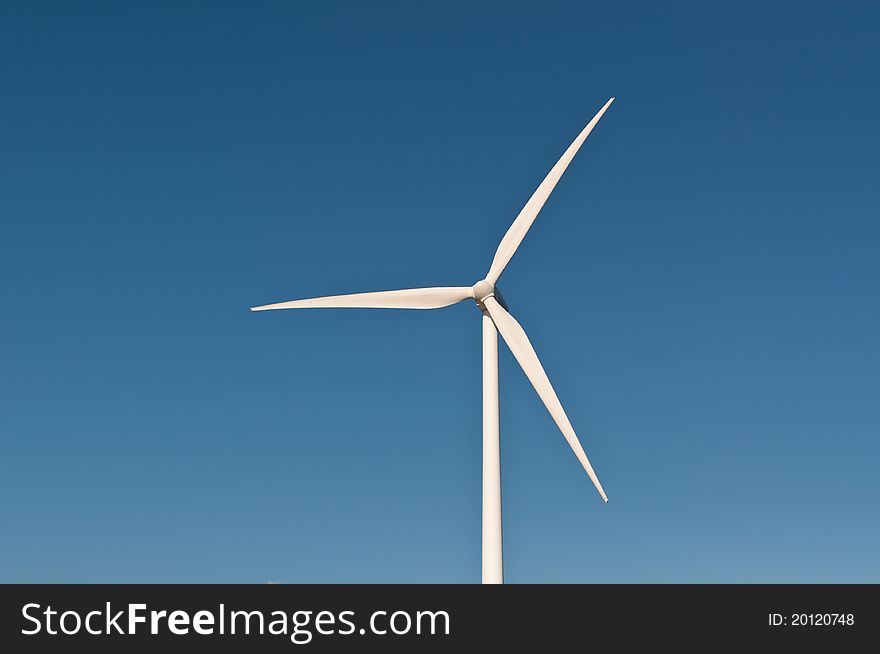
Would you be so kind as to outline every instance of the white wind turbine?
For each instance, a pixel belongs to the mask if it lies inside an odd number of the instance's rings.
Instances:
[[[501,241],[486,277],[471,287],[439,287],[372,292],[305,299],[254,307],[251,311],[310,308],[350,308],[434,309],[473,299],[482,314],[483,416],[482,527],[482,583],[503,583],[498,380],[497,335],[499,331],[602,498],[607,504],[608,499],[524,330],[511,315],[496,283],[562,175],[581,146],[615,98],[610,98],[581,132],[550,171],[514,221]]]

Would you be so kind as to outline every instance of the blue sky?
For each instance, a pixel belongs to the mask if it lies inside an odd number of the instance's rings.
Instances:
[[[549,201],[499,283],[514,314],[526,328],[611,499],[605,507],[507,349],[501,346],[501,408],[506,580],[513,582],[880,582],[880,404],[878,160],[878,8],[872,3],[458,3],[260,3],[5,3],[0,11],[0,448],[0,582],[473,582],[480,574],[480,333],[478,312],[468,303],[439,311],[247,312],[251,305],[315,295],[429,285],[466,285],[481,279],[506,228],[563,150],[608,96],[618,97]]]

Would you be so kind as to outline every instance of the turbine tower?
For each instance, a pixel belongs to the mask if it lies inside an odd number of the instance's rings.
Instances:
[[[473,299],[482,314],[483,420],[482,524],[482,583],[503,584],[498,379],[498,337],[499,332],[520,365],[602,498],[607,503],[608,499],[558,398],[523,328],[509,312],[509,308],[496,285],[498,280],[562,175],[586,139],[613,101],[612,96],[580,133],[549,172],[512,224],[500,242],[486,277],[471,287],[440,287],[373,292],[304,299],[253,307],[251,311],[312,308],[355,308],[430,309],[440,308]]]

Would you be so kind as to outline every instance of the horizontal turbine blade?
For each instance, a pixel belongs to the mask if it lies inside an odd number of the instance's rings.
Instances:
[[[518,322],[490,295],[482,301],[501,335],[560,429],[563,435],[606,504],[608,499],[541,364],[525,332]]]
[[[577,137],[547,175],[509,228],[499,245],[489,271],[485,279],[494,285],[519,246],[540,211],[561,177],[581,146],[613,101],[613,96],[598,112]]]
[[[330,296],[298,300],[253,307],[251,311],[283,309],[319,308],[381,308],[404,309],[431,309],[444,307],[473,298],[472,287],[437,287],[431,288],[397,290]]]

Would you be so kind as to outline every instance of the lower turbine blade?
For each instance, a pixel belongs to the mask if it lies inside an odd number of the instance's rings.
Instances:
[[[330,296],[271,304],[251,308],[252,311],[305,308],[381,308],[404,309],[431,309],[444,307],[473,298],[471,287],[436,287],[434,288],[410,289]]]
[[[560,429],[563,435],[606,504],[608,499],[540,362],[525,332],[518,322],[490,295],[482,301],[501,335]]]

